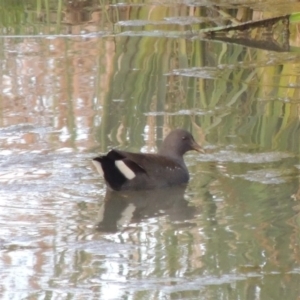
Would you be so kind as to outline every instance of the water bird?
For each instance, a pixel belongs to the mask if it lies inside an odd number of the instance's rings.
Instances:
[[[170,132],[164,140],[157,154],[139,153],[135,153],[123,151],[115,149],[110,150],[107,155],[95,157],[92,161],[100,175],[104,176],[105,182],[109,190],[119,191],[128,190],[142,190],[162,188],[177,185],[184,184],[189,181],[189,173],[184,161],[183,156],[187,151],[193,150],[204,153],[203,149],[194,139],[191,133],[183,129],[175,129]]]

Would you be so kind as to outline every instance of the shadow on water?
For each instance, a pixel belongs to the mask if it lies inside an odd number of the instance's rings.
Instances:
[[[184,195],[186,187],[175,187],[149,191],[135,191],[119,192],[107,191],[103,202],[99,212],[99,220],[96,229],[103,232],[116,232],[121,230],[125,230],[133,224],[137,225],[145,220],[153,217],[157,218],[161,216],[168,216],[171,222],[184,222],[193,218],[196,212],[195,207],[191,206],[188,201],[185,200]]]

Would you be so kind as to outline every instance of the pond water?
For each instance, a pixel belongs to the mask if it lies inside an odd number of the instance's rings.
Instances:
[[[2,7],[0,22],[0,51],[1,73],[0,120],[0,299],[149,299],[300,299],[300,191],[299,187],[300,113],[300,53],[299,24],[290,22],[288,32],[284,24],[277,24],[265,33],[262,27],[243,34],[217,36],[213,38],[200,34],[201,29],[227,25],[231,22],[260,20],[300,11],[299,2],[266,1],[255,4],[251,1],[218,1],[218,6],[212,1],[119,1],[46,1],[32,0],[21,4],[14,1]],[[107,193],[105,184],[91,164],[91,158],[112,148],[138,152],[155,152],[168,130],[178,127],[188,129],[206,150],[205,155],[190,151],[185,157],[191,176],[188,186],[160,190],[122,193]]]

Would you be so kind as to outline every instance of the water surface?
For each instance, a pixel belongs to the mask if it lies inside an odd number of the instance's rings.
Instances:
[[[288,39],[279,33],[285,30],[280,23],[266,35],[263,28],[249,33],[250,44],[244,45],[240,40],[222,41],[199,34],[200,29],[226,25],[234,19],[253,20],[273,17],[297,11],[299,3],[275,1],[255,4],[244,1],[220,2],[218,7],[212,2],[119,2],[100,4],[96,1],[69,2],[67,7],[63,1],[42,3],[29,0],[27,4],[6,6],[1,19],[0,55],[1,69],[0,126],[0,299],[284,299],[298,299],[300,293],[299,164],[299,47],[297,22],[289,25],[290,35]],[[168,131],[179,126],[191,131],[198,142],[203,144],[207,154],[188,153],[185,158],[192,177],[188,186],[156,191],[117,193],[107,193],[104,183],[91,165],[91,158],[114,147],[130,151],[155,152]],[[269,42],[258,49],[256,41],[267,36]]]

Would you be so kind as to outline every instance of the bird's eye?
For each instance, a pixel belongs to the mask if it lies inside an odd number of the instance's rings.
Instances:
[[[188,137],[184,136],[183,135],[182,140],[186,140],[187,138]]]

